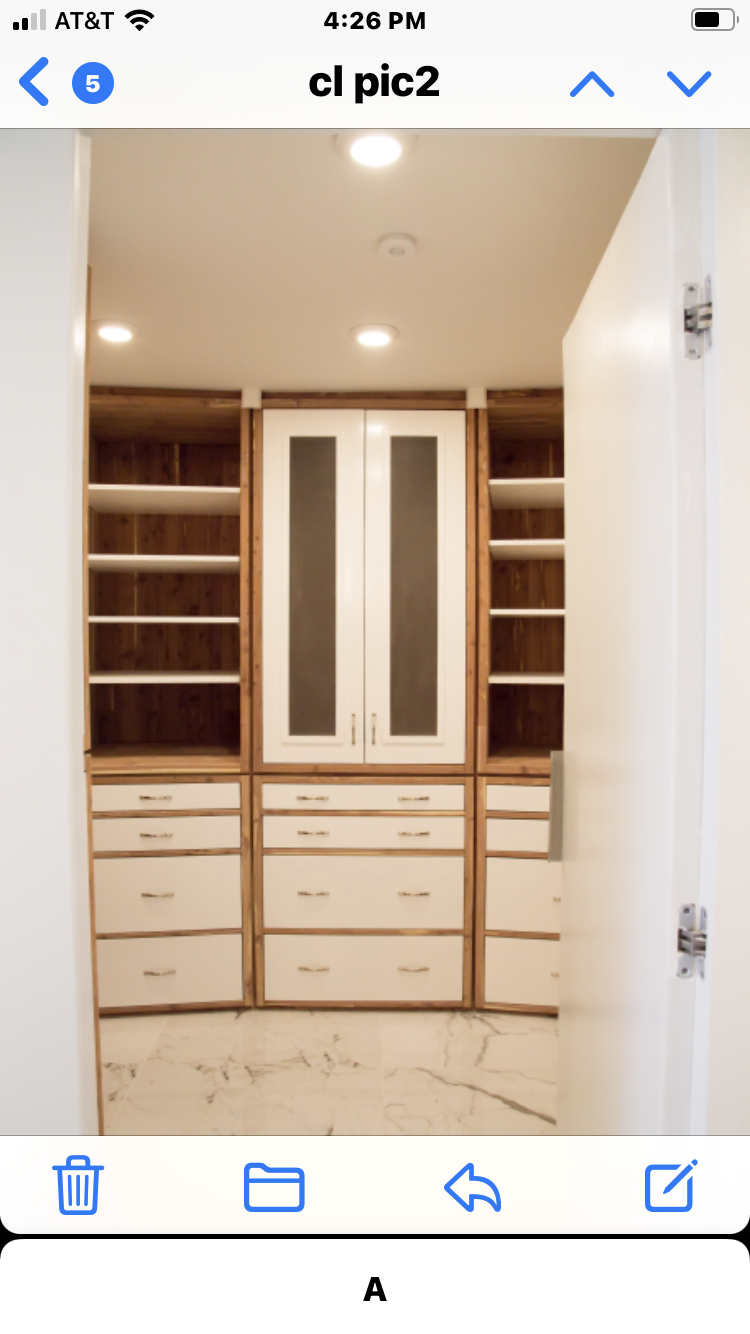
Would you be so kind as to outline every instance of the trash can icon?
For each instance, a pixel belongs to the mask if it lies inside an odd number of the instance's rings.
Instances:
[[[52,1166],[58,1175],[58,1196],[60,1213],[66,1215],[93,1215],[97,1212],[99,1175],[104,1166],[92,1165],[87,1155],[69,1155],[64,1165]]]

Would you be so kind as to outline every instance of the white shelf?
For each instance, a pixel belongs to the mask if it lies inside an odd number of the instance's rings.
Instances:
[[[492,558],[496,560],[564,560],[565,543],[564,539],[533,539],[531,540],[491,540],[489,544]]]
[[[98,512],[174,514],[238,514],[240,506],[240,487],[197,487],[124,484],[90,484],[88,490],[89,505]]]
[[[240,556],[158,555],[134,554],[90,554],[89,559],[89,569],[94,571],[109,572],[205,573],[238,573],[240,566]]]
[[[490,617],[507,617],[516,618],[527,617],[531,618],[544,617],[565,617],[565,609],[530,609],[504,608],[500,609],[490,608]]]
[[[151,671],[111,671],[91,673],[89,678],[90,684],[103,684],[107,685],[120,684],[240,684],[240,672],[196,671],[182,671],[170,672],[156,669]]]
[[[515,478],[513,479],[490,479],[489,485],[492,509],[560,509],[564,507],[564,480],[560,478]]]
[[[564,685],[564,675],[557,673],[529,672],[518,672],[514,673],[494,673],[489,676],[489,685],[504,684],[519,684]]]
[[[88,623],[95,624],[163,624],[167,625],[186,624],[192,625],[207,624],[240,624],[240,617],[165,616],[145,616],[90,615]]]

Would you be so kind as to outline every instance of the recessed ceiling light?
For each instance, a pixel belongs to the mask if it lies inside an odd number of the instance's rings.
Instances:
[[[105,320],[98,320],[94,325],[100,337],[111,343],[125,343],[131,341],[136,331],[135,326],[121,321]]]
[[[407,234],[394,233],[384,236],[378,244],[378,253],[383,257],[396,260],[412,257],[416,251],[416,243],[413,237]]]
[[[392,326],[372,324],[368,325],[358,326],[351,331],[353,336],[358,343],[364,347],[377,348],[386,346],[399,337],[399,331]]]
[[[351,131],[344,134],[336,135],[334,141],[337,148],[344,156],[364,166],[376,168],[387,166],[392,164],[412,150],[416,142],[416,136],[395,131]]]

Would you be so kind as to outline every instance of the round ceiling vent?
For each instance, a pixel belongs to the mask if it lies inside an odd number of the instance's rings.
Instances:
[[[401,260],[412,257],[416,251],[416,243],[414,238],[408,234],[394,233],[383,236],[378,245],[378,253],[383,257],[395,260]]]

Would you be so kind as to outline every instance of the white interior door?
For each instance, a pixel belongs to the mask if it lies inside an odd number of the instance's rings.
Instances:
[[[366,761],[381,764],[462,764],[465,758],[466,568],[466,464],[465,413],[452,411],[368,411],[366,415],[365,634],[365,669]]]
[[[675,976],[679,902],[699,902],[704,710],[704,361],[684,357],[682,284],[702,278],[701,206],[708,204],[709,186],[702,178],[698,132],[670,132],[661,135],[565,340],[566,492],[567,569],[564,866],[561,977],[559,1129],[564,1133],[655,1133],[688,1131],[696,980],[682,981]]]
[[[263,467],[263,757],[268,763],[362,763],[364,756],[363,700],[364,578],[364,412],[353,410],[265,410],[264,414]]]

